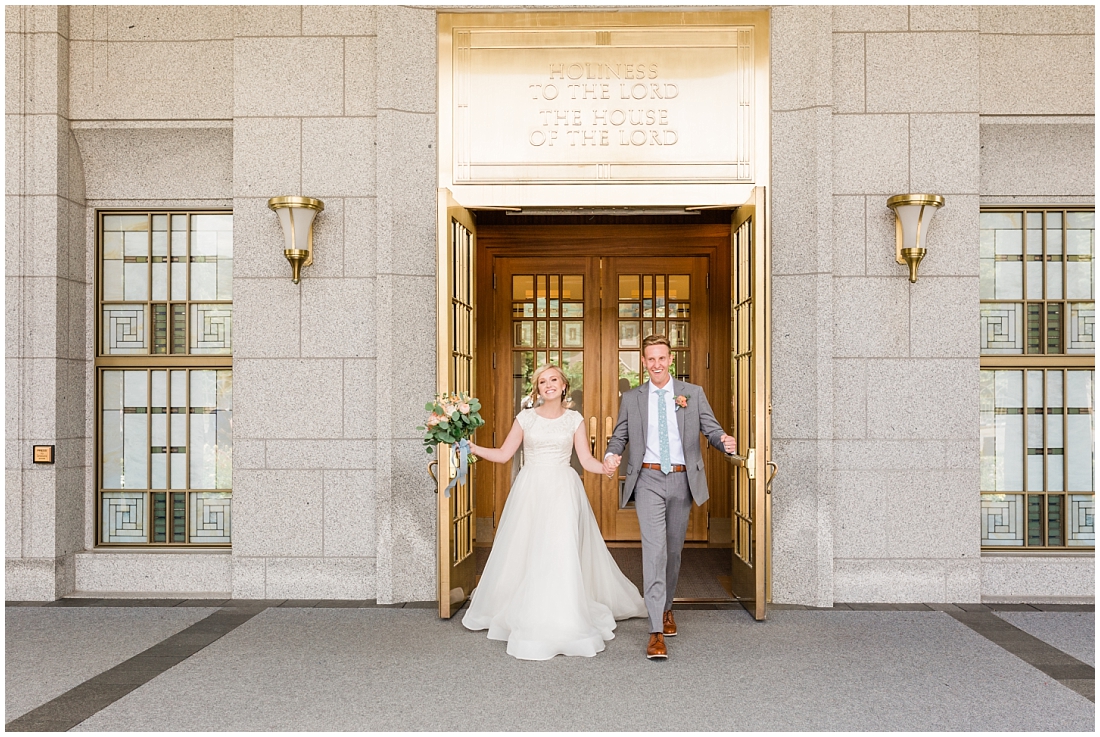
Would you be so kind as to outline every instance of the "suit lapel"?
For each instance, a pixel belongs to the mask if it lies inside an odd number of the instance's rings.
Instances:
[[[648,416],[649,402],[649,382],[645,382],[636,393],[639,411],[639,416],[641,419],[641,428],[642,448],[644,449],[647,445],[647,436],[649,420]]]
[[[686,448],[687,440],[685,437],[685,427],[687,408],[676,408],[675,412],[680,440],[683,447]],[[688,396],[686,391],[681,391],[680,394],[686,397]]]

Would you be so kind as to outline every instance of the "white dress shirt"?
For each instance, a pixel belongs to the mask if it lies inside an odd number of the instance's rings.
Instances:
[[[668,431],[670,462],[674,465],[686,465],[682,444],[675,415],[676,411],[674,381],[671,377],[662,389],[667,393],[663,396],[666,406],[666,420]],[[658,389],[650,382],[649,387],[647,440],[643,463],[661,463],[659,436],[659,400]]]

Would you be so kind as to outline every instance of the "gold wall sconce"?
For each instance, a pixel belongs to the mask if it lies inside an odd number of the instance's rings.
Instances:
[[[316,215],[324,209],[323,201],[313,198],[298,196],[284,196],[269,198],[268,205],[278,216],[284,233],[285,241],[284,255],[292,266],[292,279],[295,284],[300,283],[301,269],[312,264],[313,236],[313,223]]]
[[[909,270],[909,281],[914,284],[918,278],[917,273],[919,264],[926,254],[925,242],[928,228],[934,214],[945,202],[943,196],[932,194],[902,194],[889,197],[886,206],[893,210],[896,217],[896,263],[907,265]]]

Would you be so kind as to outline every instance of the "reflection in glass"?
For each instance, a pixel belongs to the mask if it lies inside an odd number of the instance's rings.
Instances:
[[[638,321],[628,321],[620,320],[618,324],[618,344],[620,348],[641,348],[640,328]]]
[[[532,300],[534,297],[534,277],[530,275],[514,275],[512,280],[513,282],[513,300],[520,301]]]
[[[514,323],[514,347],[533,347],[534,322],[530,321],[518,321]]]
[[[620,391],[622,391],[622,382],[625,380],[628,384],[628,388],[633,388],[641,384],[640,359],[640,353],[637,351],[618,351],[618,374],[620,381]]]
[[[639,276],[635,275],[619,275],[619,300],[638,300],[640,295],[639,284]]]

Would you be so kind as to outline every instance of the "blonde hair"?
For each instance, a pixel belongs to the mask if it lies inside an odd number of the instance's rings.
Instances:
[[[572,400],[568,398],[570,387],[569,381],[560,367],[552,364],[543,364],[535,370],[532,376],[531,381],[532,388],[524,403],[530,407],[538,406],[540,399],[538,389],[538,382],[542,374],[549,370],[557,371],[563,383],[562,396],[562,406],[567,409],[572,406]]]

